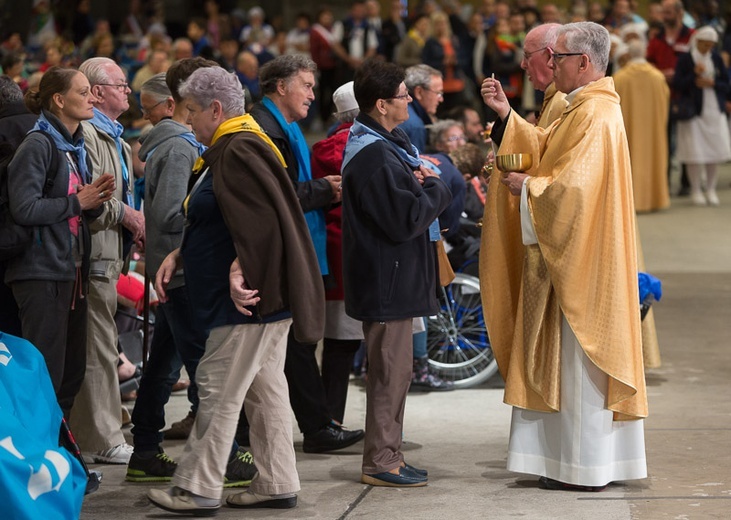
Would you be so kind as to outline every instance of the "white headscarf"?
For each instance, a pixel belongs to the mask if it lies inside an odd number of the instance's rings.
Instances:
[[[718,34],[715,29],[709,26],[704,26],[694,32],[689,43],[691,47],[691,55],[695,64],[704,66],[704,71],[701,76],[711,79],[715,78],[715,70],[711,56],[712,52],[710,51],[705,54],[701,54],[698,50],[697,45],[697,41],[710,41],[716,43],[718,42]]]

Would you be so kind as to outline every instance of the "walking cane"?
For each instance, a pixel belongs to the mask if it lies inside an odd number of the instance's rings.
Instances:
[[[65,440],[68,445],[69,450],[81,464],[87,476],[87,483],[85,491],[85,494],[89,494],[96,491],[99,487],[102,477],[102,472],[95,470],[89,470],[89,469],[81,453],[80,448],[73,435],[67,423],[65,418],[62,418],[61,429]]]

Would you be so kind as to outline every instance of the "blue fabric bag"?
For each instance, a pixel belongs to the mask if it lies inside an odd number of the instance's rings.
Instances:
[[[62,413],[58,405],[44,359],[37,349],[26,340],[0,332],[0,503],[2,507],[0,517],[11,519],[77,519],[80,514],[87,478],[81,464],[65,448],[59,447],[59,436]]]

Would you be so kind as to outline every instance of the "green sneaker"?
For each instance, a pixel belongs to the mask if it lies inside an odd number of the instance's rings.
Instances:
[[[131,482],[167,482],[171,480],[177,466],[176,462],[160,449],[159,453],[148,452],[143,456],[137,452],[132,453],[129,461],[125,480]]]
[[[245,487],[250,485],[253,478],[257,475],[258,471],[255,466],[253,457],[251,453],[240,446],[238,450],[228,464],[226,470],[223,488]]]

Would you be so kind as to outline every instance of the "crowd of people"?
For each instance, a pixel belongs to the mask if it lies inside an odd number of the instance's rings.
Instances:
[[[0,86],[0,143],[7,168],[9,211],[16,223],[33,228],[34,241],[3,265],[1,331],[28,338],[44,355],[59,404],[88,463],[125,464],[131,482],[170,482],[170,488],[149,490],[150,501],[171,512],[215,514],[225,487],[249,488],[226,498],[228,507],[294,508],[299,490],[290,409],[303,436],[303,452],[318,453],[344,449],[364,439],[361,481],[375,486],[416,487],[428,484],[428,471],[406,463],[401,448],[407,391],[455,389],[430,369],[424,320],[438,311],[439,251],[444,244],[456,269],[478,258],[485,319],[513,414],[507,468],[540,476],[543,488],[598,491],[613,481],[646,477],[643,419],[648,414],[643,371],[657,346],[645,339],[653,318],[640,322],[637,294],[637,264],[642,262],[634,214],[669,207],[673,157],[680,163],[692,205],[718,206],[718,165],[731,160],[731,62],[731,24],[718,13],[718,3],[665,0],[651,4],[644,20],[632,1],[573,2],[568,12],[533,0],[484,0],[469,10],[457,0],[425,0],[409,12],[395,0],[384,17],[378,0],[354,0],[342,21],[325,7],[313,18],[300,13],[289,31],[260,7],[224,14],[215,0],[205,1],[205,15],[190,19],[184,38],[168,36],[164,12],[136,2],[115,35],[106,20],[93,20],[87,0],[80,0],[70,27],[60,27],[47,0],[35,2],[33,35],[3,35]],[[132,415],[132,446],[124,436],[119,387],[118,282],[134,254],[156,289],[155,329]],[[177,463],[164,450],[165,407],[183,365],[189,377],[190,414],[168,431],[188,441]],[[367,358],[365,430],[343,427],[350,374],[359,348]],[[527,172],[496,172],[493,162],[499,147],[501,153],[531,152],[537,159]],[[309,147],[306,131],[327,136]],[[320,339],[324,346],[320,365],[315,353]]]

